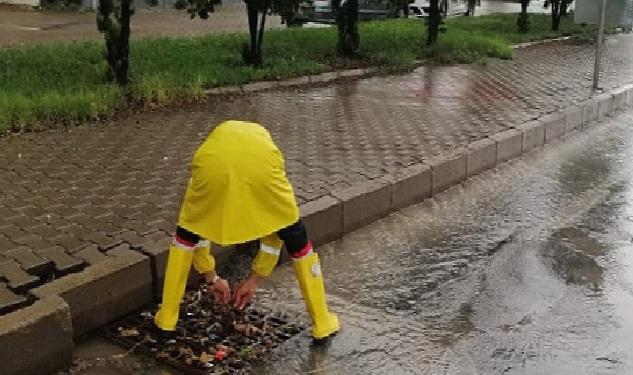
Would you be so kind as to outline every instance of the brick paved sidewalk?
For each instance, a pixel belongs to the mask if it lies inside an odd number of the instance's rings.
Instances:
[[[192,153],[216,123],[229,118],[256,120],[266,125],[286,155],[288,172],[302,204],[330,194],[335,190],[378,178],[405,166],[424,161],[585,99],[590,96],[593,56],[592,47],[563,44],[549,44],[519,50],[516,61],[490,61],[487,65],[423,67],[408,75],[376,78],[321,87],[267,92],[229,99],[217,99],[184,112],[145,113],[111,124],[23,135],[0,140],[0,314],[28,303],[28,291],[50,279],[78,271],[87,265],[98,263],[123,250],[163,246],[174,226],[182,195],[189,174],[188,167]],[[604,87],[613,88],[633,81],[633,37],[621,36],[608,41],[605,64]]]

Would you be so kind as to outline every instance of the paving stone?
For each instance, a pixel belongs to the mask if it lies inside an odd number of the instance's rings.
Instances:
[[[146,238],[137,234],[136,232],[132,231],[126,231],[114,237],[121,240],[134,249],[140,249],[145,242],[147,242]]]
[[[24,271],[16,261],[12,260],[4,260],[0,265],[0,278],[8,281],[8,285],[11,290],[17,293],[23,293],[36,286],[40,283],[40,278],[29,274]]]
[[[27,247],[24,246],[10,251],[6,253],[6,256],[18,262],[23,270],[30,274],[34,275],[43,276],[52,271],[53,263],[49,260],[45,259],[34,253]]]
[[[88,266],[93,265],[104,261],[109,258],[98,249],[97,245],[92,244],[87,246],[81,250],[74,253],[75,257],[84,261]]]
[[[132,249],[129,244],[125,243],[124,243],[106,251],[107,256],[122,256],[126,255],[131,252],[135,252],[136,250],[137,249]]]
[[[85,246],[85,242],[81,240],[70,234],[62,234],[51,238],[47,241],[60,247],[69,253],[72,253],[84,247]],[[48,250],[51,246],[50,245],[43,250]]]
[[[83,238],[83,239],[97,245],[100,250],[106,250],[114,247],[121,244],[123,241],[122,239],[111,236],[106,235],[101,232],[94,232]]]
[[[60,277],[72,273],[77,272],[83,269],[85,265],[84,261],[66,253],[63,248],[59,247],[53,247],[43,251],[39,252],[38,251],[38,255],[53,262],[55,269],[55,276]]]
[[[27,300],[24,296],[17,295],[9,289],[8,285],[4,282],[0,282],[0,316],[16,310],[23,307],[27,304]]]

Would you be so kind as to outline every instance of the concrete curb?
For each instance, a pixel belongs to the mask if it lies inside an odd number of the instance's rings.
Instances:
[[[633,103],[633,84],[599,96],[474,142],[447,155],[440,155],[427,162],[410,165],[388,175],[341,190],[302,205],[300,209],[310,232],[310,237],[317,246],[340,238],[348,233],[382,218],[399,209],[420,202],[464,181],[469,177],[493,168],[500,163],[513,159],[582,127],[594,124]],[[68,365],[72,346],[71,339],[110,322],[158,298],[160,294],[168,252],[168,238],[146,244],[142,244],[138,250],[133,250],[125,245],[109,250],[107,258],[78,273],[66,276],[32,290],[31,294],[38,299],[35,304],[0,318],[0,345],[17,345],[25,350],[42,350],[42,339],[33,327],[38,327],[37,331],[56,332],[60,341],[59,347],[52,346],[52,351],[34,355],[28,364],[15,361],[15,357],[7,359],[4,363],[14,362],[11,373],[33,374],[31,366],[49,366],[36,368],[54,369]],[[231,252],[229,248],[214,247],[217,265],[225,264]],[[324,78],[320,74],[317,79],[331,79],[333,74],[327,74]],[[10,352],[3,350],[0,354],[0,358]]]
[[[38,375],[51,373],[57,369],[72,365],[73,341],[73,330],[69,306],[63,299],[57,296],[53,296],[36,302],[32,305],[12,313],[0,317],[0,363],[2,363],[1,374],[28,375]]]
[[[357,69],[339,70],[310,75],[301,76],[282,80],[268,81],[259,81],[248,83],[235,85],[214,87],[203,91],[207,96],[226,95],[239,95],[265,91],[281,88],[310,85],[313,84],[323,84],[346,79],[357,79],[364,78],[381,73],[380,67],[368,67],[370,68]],[[416,64],[417,67],[422,64]]]
[[[32,290],[31,293],[37,298],[42,300],[52,296],[60,296],[68,303],[72,317],[74,336],[79,336],[91,330],[95,329],[152,301],[152,283],[150,262],[149,258],[135,251],[130,250],[117,254],[104,261],[87,268],[84,271],[61,278]]]

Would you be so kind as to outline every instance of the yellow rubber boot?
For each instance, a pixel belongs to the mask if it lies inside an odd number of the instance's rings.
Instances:
[[[170,246],[163,290],[161,306],[154,319],[156,325],[163,330],[168,331],[173,331],[175,329],[179,314],[179,307],[184,294],[189,272],[191,267],[194,254],[193,247],[190,251],[172,243]]]
[[[338,332],[340,326],[338,318],[334,313],[329,312],[327,305],[323,280],[318,256],[315,252],[298,259],[295,259],[293,263],[296,277],[299,283],[300,287],[309,315],[311,316],[313,328],[313,337],[316,342],[326,339]]]

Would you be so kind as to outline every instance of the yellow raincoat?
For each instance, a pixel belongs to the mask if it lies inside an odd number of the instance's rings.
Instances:
[[[292,186],[287,179],[283,157],[265,128],[255,123],[238,121],[227,121],[217,126],[210,134],[194,155],[192,163],[192,172],[179,217],[179,226],[199,235],[204,238],[221,245],[229,245],[247,242],[269,235],[298,221],[299,213]]]

